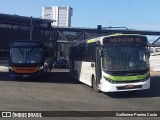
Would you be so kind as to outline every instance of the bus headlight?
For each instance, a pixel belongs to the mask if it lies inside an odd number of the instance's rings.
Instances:
[[[146,82],[150,77],[150,72],[145,73],[148,75],[142,80],[140,81],[142,82]]]
[[[142,80],[142,82],[143,82],[147,81],[150,77],[150,75],[147,76],[147,77]]]
[[[13,68],[9,66],[9,69],[13,71]]]
[[[40,65],[39,70],[41,70],[45,67],[41,66]]]
[[[116,81],[111,80],[111,79],[104,76],[103,77],[104,79],[111,83],[115,83]]]

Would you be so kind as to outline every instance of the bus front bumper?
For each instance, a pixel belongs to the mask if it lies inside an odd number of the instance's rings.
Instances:
[[[111,92],[126,91],[141,90],[150,89],[150,78],[144,82],[140,82],[130,83],[125,82],[127,83],[122,83],[114,84],[109,82],[104,79],[101,80],[100,90],[104,92]]]
[[[16,78],[28,78],[32,77],[30,78],[35,77],[42,77],[44,75],[44,71],[42,70],[40,70],[36,72],[31,74],[30,72],[30,74],[24,73],[26,74],[20,73],[22,74],[18,73],[17,73],[11,70],[9,70],[9,77]]]

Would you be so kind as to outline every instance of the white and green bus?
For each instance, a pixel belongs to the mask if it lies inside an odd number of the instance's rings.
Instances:
[[[70,67],[72,75],[75,80],[79,82],[79,81],[88,85],[92,87],[97,91],[110,92],[124,91],[141,90],[149,89],[150,87],[150,77],[149,58],[150,54],[149,54],[147,37],[141,35],[135,34],[114,34],[112,35],[104,36],[91,39],[84,40],[80,42],[79,43],[79,44],[74,46],[70,48],[70,61],[71,67]]]

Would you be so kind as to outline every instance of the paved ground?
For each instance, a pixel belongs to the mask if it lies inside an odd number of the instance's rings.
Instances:
[[[121,92],[119,93],[97,93],[93,91],[93,89],[86,85],[82,84],[76,84],[70,79],[70,75],[68,70],[62,69],[54,69],[52,74],[50,74],[46,77],[44,81],[40,81],[37,79],[28,80],[26,79],[20,80],[8,79],[8,72],[0,72],[0,111],[58,111],[146,111],[144,110],[153,111],[160,111],[160,72],[151,71],[152,79],[151,89],[146,91]],[[90,120],[103,119],[107,119],[105,118],[84,118]],[[75,119],[75,118],[55,118],[58,119]],[[121,117],[115,119],[125,119]],[[49,119],[48,117],[44,119]],[[153,117],[149,119],[154,119]],[[76,118],[77,119],[81,118]]]

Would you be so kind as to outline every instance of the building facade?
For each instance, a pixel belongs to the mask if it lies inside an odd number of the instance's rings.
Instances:
[[[63,27],[71,27],[71,17],[73,14],[73,10],[72,8],[68,6],[64,7],[57,6],[53,6],[51,7],[43,7],[42,10],[42,18],[46,19],[50,19],[53,20],[52,26]]]

